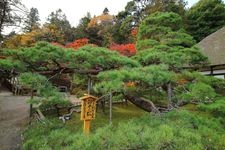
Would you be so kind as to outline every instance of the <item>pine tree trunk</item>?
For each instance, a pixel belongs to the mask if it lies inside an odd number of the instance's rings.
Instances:
[[[109,99],[109,104],[110,108],[109,119],[109,123],[112,124],[112,92],[110,92],[109,96],[110,94]]]
[[[172,90],[171,83],[168,83],[167,87],[168,99],[168,106],[166,107],[171,108],[172,106]]]
[[[101,100],[101,107],[104,114],[106,114],[105,109],[105,100]]]
[[[32,117],[33,111],[33,104],[30,104],[30,119]],[[34,90],[32,88],[31,93],[31,101],[33,99],[34,95]]]
[[[30,103],[30,112],[29,116],[30,118],[29,123],[30,125],[32,120],[30,119],[32,119],[33,111],[33,105],[34,104]],[[33,99],[34,93],[32,88],[31,95],[31,101]]]
[[[55,106],[56,111],[58,118],[60,116],[59,109],[57,106],[57,103]]]
[[[148,100],[147,100],[144,98],[134,97],[136,96],[125,95],[125,98],[138,107],[146,111],[151,112],[158,113],[159,111],[156,107],[152,101]]]

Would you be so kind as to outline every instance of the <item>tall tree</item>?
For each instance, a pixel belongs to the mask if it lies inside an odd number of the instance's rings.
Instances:
[[[137,28],[142,21],[144,19],[150,15],[158,11],[161,12],[173,12],[179,14],[183,19],[185,22],[185,10],[186,2],[183,0],[135,0],[128,2],[126,6],[124,11],[119,12],[117,16],[116,17],[116,23],[113,28],[113,40],[117,43],[129,43],[135,39],[131,38],[131,33],[133,29]]]
[[[143,65],[147,65],[163,63],[169,65],[169,68],[175,71],[180,71],[186,65],[190,66],[194,66],[203,65],[206,61],[206,57],[202,55],[199,49],[194,46],[196,43],[192,36],[186,33],[184,29],[184,25],[182,23],[182,17],[177,14],[172,12],[168,13],[157,12],[151,15],[144,20],[141,24],[138,35],[138,39],[136,47],[140,52],[134,57],[140,61]]]
[[[222,0],[200,0],[197,4],[190,8],[191,9],[187,12],[187,16],[188,22],[187,29],[192,36],[198,41],[202,40],[203,38],[212,33],[216,31],[225,25],[225,5]]]
[[[188,3],[184,0],[148,0],[149,4],[148,2],[144,9],[144,13],[146,13],[143,15],[148,15],[154,13],[158,11],[163,12],[173,12],[178,14],[183,18],[185,15],[185,7],[187,4]],[[135,0],[138,1],[142,1],[140,0]]]
[[[75,39],[87,38],[88,36],[87,31],[88,25],[91,19],[91,15],[88,11],[85,17],[84,15],[84,17],[80,19],[78,26],[74,29],[74,33]]]
[[[115,23],[112,29],[112,37],[114,42],[117,43],[121,44],[124,43],[129,43],[132,41],[130,33],[131,33],[132,28],[136,27],[137,26],[140,19],[140,11],[141,11],[136,5],[135,1],[129,1],[126,6],[124,11],[119,12],[116,16]]]
[[[40,24],[39,21],[40,21],[38,9],[37,8],[33,8],[33,6],[30,10],[29,14],[28,14],[26,19],[24,23],[25,26],[23,30],[26,32],[30,32],[34,29],[35,29],[39,28]]]
[[[101,15],[93,17],[90,21],[88,25],[87,31],[88,35],[88,40],[89,38],[90,42],[96,44],[100,46],[108,46],[111,42],[111,29],[114,23],[114,16],[113,16],[109,14],[109,11],[106,7],[103,11],[103,13]]]
[[[129,2],[128,2],[125,8],[125,14],[128,16],[132,16],[134,25],[135,24],[137,24],[149,15],[158,11],[163,12],[173,12],[178,14],[183,17],[185,13],[185,7],[187,3],[185,0],[134,0]]]
[[[65,34],[63,34],[61,30],[59,30],[58,26],[57,26],[54,24],[44,24],[40,31],[39,30],[40,34],[36,39],[38,41],[56,42],[63,44],[66,42],[65,39]]]
[[[71,37],[72,28],[69,21],[68,21],[66,16],[61,9],[56,10],[55,12],[51,12],[47,19],[49,25],[50,24],[56,26],[59,31],[61,32],[64,37],[64,39],[65,43],[70,42],[74,40],[73,37],[72,35]]]
[[[27,13],[27,11],[25,7],[21,2],[21,0],[1,0],[0,3],[0,42],[2,41],[3,37],[2,32],[4,28],[4,27],[19,26],[25,17]]]

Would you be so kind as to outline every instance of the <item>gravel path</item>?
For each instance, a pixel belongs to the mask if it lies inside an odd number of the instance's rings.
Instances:
[[[22,141],[21,134],[28,121],[29,111],[29,105],[25,102],[28,97],[24,96],[15,96],[11,93],[4,89],[0,91],[0,149],[3,150],[19,150],[21,149]]]

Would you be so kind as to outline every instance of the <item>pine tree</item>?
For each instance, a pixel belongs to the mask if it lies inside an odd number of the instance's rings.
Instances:
[[[30,10],[29,14],[27,15],[27,19],[25,21],[24,26],[25,26],[23,30],[26,32],[30,32],[34,29],[35,29],[39,28],[40,24],[39,21],[40,21],[38,9],[37,8],[33,8],[33,6]]]

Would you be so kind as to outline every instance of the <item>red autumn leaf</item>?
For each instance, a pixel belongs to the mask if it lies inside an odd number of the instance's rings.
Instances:
[[[87,38],[84,38],[76,40],[75,41],[70,43],[66,45],[66,48],[70,48],[77,49],[85,45],[87,45],[89,40]]]
[[[121,54],[126,56],[130,56],[128,57],[135,55],[136,53],[136,51],[135,44],[131,43],[132,44],[113,44],[110,46],[110,50],[114,50],[119,52]]]

